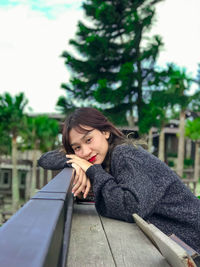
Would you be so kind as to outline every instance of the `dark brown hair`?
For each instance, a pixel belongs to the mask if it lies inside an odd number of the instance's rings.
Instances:
[[[116,140],[120,140],[121,141],[125,139],[125,137],[122,132],[117,129],[101,112],[96,109],[87,107],[82,107],[84,108],[80,108],[76,109],[69,117],[68,116],[64,123],[62,135],[62,142],[65,149],[67,153],[74,153],[73,150],[70,145],[69,140],[69,133],[72,128],[77,130],[78,132],[83,133],[87,132],[87,130],[83,128],[85,127],[83,126],[88,126],[92,128],[96,129],[102,132],[106,131],[110,132],[110,136],[108,140],[109,144],[113,144]]]

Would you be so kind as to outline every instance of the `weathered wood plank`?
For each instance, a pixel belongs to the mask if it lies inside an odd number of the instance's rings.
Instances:
[[[151,242],[144,234],[135,223],[128,223],[120,221],[102,217],[101,218],[105,232],[109,241],[113,256],[115,260],[117,266],[130,267],[136,267],[140,266],[145,267],[169,267],[169,265],[164,258]]]
[[[113,258],[108,245],[105,234],[102,227],[100,219],[95,209],[94,205],[80,205],[74,205],[71,233],[70,240],[68,255],[67,264],[68,267],[98,267],[102,266],[107,267],[111,267],[116,266],[113,260]]]
[[[186,252],[182,247],[169,237],[166,235],[154,225],[146,222],[146,221],[136,214],[132,214],[134,219],[137,224],[142,230],[153,242],[156,246],[161,252],[172,266],[180,267],[189,266],[196,266],[192,259]],[[188,266],[188,262],[190,263]]]

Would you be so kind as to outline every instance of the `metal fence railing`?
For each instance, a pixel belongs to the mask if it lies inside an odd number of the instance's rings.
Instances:
[[[68,245],[70,234],[73,205],[73,197],[71,192],[72,170],[71,168],[66,168],[57,175],[8,220],[0,229],[0,266],[14,267],[64,267],[66,264]]]

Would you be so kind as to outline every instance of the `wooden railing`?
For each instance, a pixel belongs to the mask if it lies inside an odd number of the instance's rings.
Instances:
[[[71,192],[72,183],[71,182],[72,168],[67,168],[63,170],[45,186],[30,200],[7,221],[0,229],[0,266],[13,267],[64,267],[66,263],[70,232],[73,206],[73,198]]]

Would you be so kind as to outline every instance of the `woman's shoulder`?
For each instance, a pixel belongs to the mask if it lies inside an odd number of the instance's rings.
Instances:
[[[152,164],[160,160],[158,160],[158,159],[141,146],[140,145],[136,145],[124,143],[124,144],[117,145],[113,150],[111,157],[111,160],[114,161],[126,161],[127,163],[127,160],[134,160],[135,164],[143,165],[144,164],[149,163],[151,162]]]
[[[117,145],[113,150],[112,155],[112,159],[113,157],[115,158],[121,157],[119,158],[123,157],[132,157],[137,155],[137,156],[141,155],[142,156],[145,152],[145,151],[142,147],[133,145],[131,144],[124,143],[124,144]]]
[[[118,154],[121,153],[119,154],[123,153],[121,154],[138,153],[144,153],[145,150],[140,146],[138,145],[134,145],[130,143],[131,144],[127,143],[122,143],[124,144],[120,144],[116,146],[115,147],[113,150],[113,154]]]

